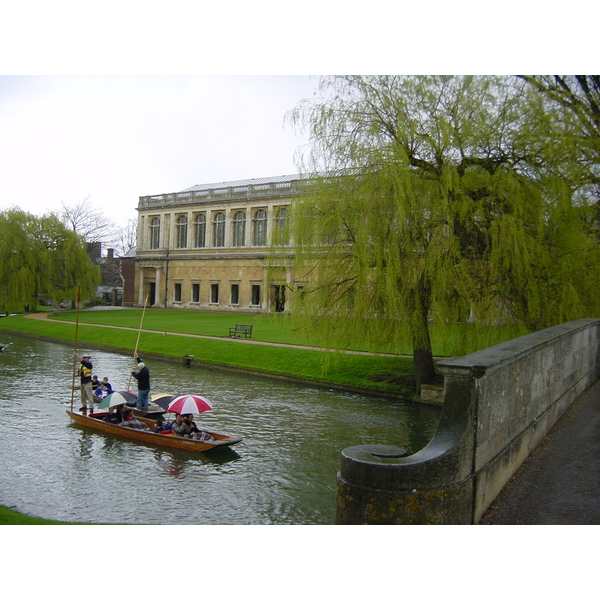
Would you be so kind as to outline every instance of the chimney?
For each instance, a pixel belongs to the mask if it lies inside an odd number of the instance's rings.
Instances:
[[[88,242],[87,245],[87,251],[89,256],[92,261],[99,259],[101,256],[101,242]]]
[[[108,248],[107,251],[107,258],[109,259],[113,259],[114,257],[114,249],[110,248]]]

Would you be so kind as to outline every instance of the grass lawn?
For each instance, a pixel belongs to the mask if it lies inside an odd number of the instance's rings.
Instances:
[[[413,362],[410,356],[411,347],[397,349],[397,356],[354,355],[310,349],[310,339],[301,332],[294,330],[290,316],[281,314],[258,315],[160,309],[147,309],[144,314],[142,309],[121,309],[117,310],[84,310],[79,313],[79,345],[112,348],[131,353],[135,347],[143,314],[143,331],[140,338],[139,354],[182,360],[184,356],[194,355],[193,364],[210,364],[257,372],[266,373],[409,398],[413,396],[412,376]],[[507,329],[491,328],[468,331],[463,328],[443,331],[432,325],[431,332],[435,356],[449,356],[461,342],[464,354],[513,338],[524,333]],[[48,314],[49,320],[31,319],[21,315],[0,318],[0,328],[72,342],[74,338],[76,311],[57,311]],[[236,323],[253,325],[252,340],[278,344],[296,344],[303,348],[249,344],[228,338],[229,327],[234,327]],[[210,336],[215,339],[190,337],[190,335]],[[381,353],[390,353],[389,348],[381,348]],[[110,328],[100,329],[92,324]]]
[[[282,314],[241,314],[160,309],[148,309],[144,312],[140,309],[123,309],[119,310],[102,310],[80,311],[79,318],[80,323],[88,323],[101,324],[139,329],[143,317],[143,329],[164,332],[183,333],[229,338],[229,328],[233,328],[237,323],[253,325],[252,339],[265,342],[305,345],[311,345],[310,340],[299,331],[293,329],[290,316]],[[75,321],[77,314],[73,311],[52,312],[49,318],[54,319]]]
[[[294,329],[291,316],[284,314],[240,314],[217,312],[164,309],[147,309],[144,315],[143,329],[162,332],[185,333],[228,338],[229,328],[238,323],[253,325],[252,340],[309,346],[318,344],[310,338],[310,332]],[[449,327],[441,328],[432,323],[430,330],[434,355],[438,357],[467,354],[512,339],[529,332],[515,328],[491,327]],[[90,323],[139,329],[143,313],[142,309],[122,309],[118,310],[89,310],[80,311],[80,323]],[[407,342],[404,347],[379,347],[376,352],[409,356],[413,354],[411,345]],[[59,311],[50,313],[51,319],[76,321],[76,311]],[[366,348],[355,346],[348,346],[348,350],[365,350]]]
[[[7,507],[0,505],[0,525],[66,525],[77,524],[75,523],[63,522],[32,517],[22,514]]]
[[[144,329],[155,329],[161,333],[142,331],[138,348],[141,355],[161,357],[181,360],[188,355],[194,355],[193,364],[208,364],[329,384],[371,392],[410,398],[415,391],[409,382],[412,376],[412,358],[346,354],[301,348],[250,344],[231,340],[227,336],[229,326],[235,325],[236,316],[219,314],[216,320],[213,314],[158,310],[145,312]],[[81,311],[77,346],[112,348],[132,353],[135,349],[142,310]],[[27,318],[23,314],[9,317],[0,318],[0,329],[74,342],[75,324]],[[237,317],[237,321],[254,325],[259,333],[252,336],[254,340],[271,341],[279,334],[280,343],[295,341],[287,321],[255,316],[252,320]],[[190,333],[209,335],[210,326],[202,326],[203,322],[210,323],[213,332],[219,331],[223,339],[213,339],[189,337],[181,334]],[[111,328],[106,329],[86,324],[93,321],[109,326],[132,327],[131,330]],[[74,313],[62,312],[54,316],[65,320],[69,316],[74,320]],[[263,325],[270,333],[265,336],[262,331]],[[275,330],[278,326],[282,329],[278,334]],[[221,318],[218,328],[216,321]]]

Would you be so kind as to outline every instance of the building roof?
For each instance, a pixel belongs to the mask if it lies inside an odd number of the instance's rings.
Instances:
[[[138,247],[134,246],[121,256],[121,258],[135,258],[136,256],[137,248]]]
[[[302,179],[301,175],[296,174],[292,175],[286,175],[258,178],[238,180],[215,183],[199,184],[183,190],[180,193],[195,191],[202,191],[214,189],[218,189],[236,187],[241,187],[251,185],[257,185],[277,183],[286,183]]]

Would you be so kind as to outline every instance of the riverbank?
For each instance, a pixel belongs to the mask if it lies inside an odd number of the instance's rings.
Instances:
[[[281,342],[260,340],[260,328],[255,328],[252,340],[222,338],[197,333],[198,313],[165,310],[159,313],[161,330],[144,329],[139,333],[140,311],[119,310],[107,316],[106,311],[82,311],[78,331],[78,348],[110,350],[133,353],[139,338],[138,350],[142,356],[177,362],[187,361],[191,367],[202,366],[255,374],[370,394],[413,400],[415,392],[412,373],[413,362],[411,357],[385,354],[373,354],[357,351],[337,351],[285,343],[285,332],[280,336]],[[9,316],[0,319],[0,329],[18,334],[43,337],[72,345],[75,337],[74,313],[61,312]],[[269,328],[261,321],[266,336],[274,337],[275,328]]]
[[[77,525],[81,523],[75,523],[50,520],[34,517],[23,514],[8,507],[0,505],[0,525]]]

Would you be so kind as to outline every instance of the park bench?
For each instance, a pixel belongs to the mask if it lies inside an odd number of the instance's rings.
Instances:
[[[253,325],[236,324],[235,328],[229,328],[229,337],[243,337],[247,338],[251,337]]]

